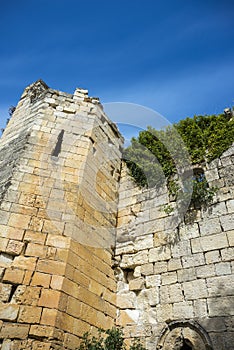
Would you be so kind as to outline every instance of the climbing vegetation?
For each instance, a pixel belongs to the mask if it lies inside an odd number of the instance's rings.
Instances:
[[[186,167],[192,166],[201,167],[222,155],[221,154],[230,147],[234,140],[234,118],[225,114],[220,115],[202,116],[196,116],[182,120],[177,123],[162,130],[157,130],[151,127],[139,133],[138,138],[132,138],[130,146],[125,149],[123,157],[130,171],[130,173],[140,187],[147,188],[159,187],[166,181],[168,187],[169,193],[175,197],[181,192],[181,187],[179,183],[177,174],[186,173]],[[194,174],[193,179],[193,191],[191,201],[196,207],[210,203],[217,189],[213,187],[210,188],[203,173],[202,175]],[[186,163],[186,159],[191,161]]]

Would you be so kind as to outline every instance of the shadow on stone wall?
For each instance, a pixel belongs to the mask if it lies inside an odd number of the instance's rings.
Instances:
[[[217,291],[220,295],[217,294],[207,299],[207,303],[209,318],[199,320],[200,323],[208,333],[211,339],[214,350],[233,350],[234,338],[234,298],[233,293],[231,290],[231,285],[218,284]]]

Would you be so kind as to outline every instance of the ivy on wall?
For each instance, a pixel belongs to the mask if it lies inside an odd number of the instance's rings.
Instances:
[[[130,173],[139,186],[145,188],[151,188],[160,186],[166,181],[170,193],[176,196],[180,190],[180,186],[175,178],[179,168],[187,165],[185,164],[180,164],[180,160],[185,160],[188,152],[192,164],[197,167],[202,166],[221,156],[223,152],[231,146],[234,140],[234,119],[232,115],[220,114],[221,115],[201,116],[196,116],[182,120],[170,127],[159,131],[151,127],[144,131],[140,132],[137,138],[132,138],[130,146],[125,149],[123,157],[130,171]],[[192,201],[196,206],[211,202],[216,190],[213,186],[210,189],[204,175],[199,177],[195,174],[193,180],[193,188]]]

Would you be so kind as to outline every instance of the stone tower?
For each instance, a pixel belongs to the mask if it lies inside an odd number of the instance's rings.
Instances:
[[[176,209],[176,203],[163,185],[160,189],[139,189],[129,176],[128,171],[121,161],[123,139],[115,125],[106,116],[98,99],[89,97],[87,90],[76,89],[73,95],[50,89],[44,82],[40,80],[26,88],[10,121],[0,141],[0,277],[0,348],[4,350],[33,349],[76,349],[84,332],[89,331],[95,333],[99,327],[110,328],[114,325],[123,326],[126,339],[140,337],[148,350],[232,350],[234,339],[234,280],[233,276],[234,228],[234,146],[230,147],[221,157],[202,169],[210,186],[218,186],[218,191],[211,206],[188,212],[174,227],[172,223],[173,213],[168,213],[161,209],[167,204]]]
[[[1,302],[0,307],[1,349],[75,349],[79,343],[79,337],[87,330],[95,331],[99,327],[107,328],[113,326],[116,315],[116,284],[112,268],[112,251],[115,241],[115,233],[117,209],[117,193],[120,174],[122,138],[115,126],[104,114],[98,99],[89,97],[87,90],[79,89],[72,95],[50,89],[43,81],[38,81],[26,88],[8,125],[0,141],[0,222],[1,244],[0,266],[1,277],[0,294]]]

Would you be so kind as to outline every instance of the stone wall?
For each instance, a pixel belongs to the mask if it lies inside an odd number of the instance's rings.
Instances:
[[[25,89],[20,101],[0,141],[1,157],[0,185],[1,190],[0,203],[0,277],[0,346],[1,350],[16,349],[74,349],[78,346],[80,337],[88,330],[94,332],[99,327],[107,328],[114,324],[116,313],[116,283],[111,265],[115,235],[118,184],[120,169],[120,151],[122,140],[116,128],[103,112],[98,99],[88,97],[88,91],[78,88],[73,95],[50,89],[44,82],[38,81]]]
[[[234,278],[233,274],[234,232],[234,147],[231,147],[221,158],[212,162],[205,170],[205,174],[210,186],[218,186],[218,191],[211,206],[207,209],[189,210],[180,224],[173,216],[173,212],[167,215],[163,209],[169,204],[175,208],[175,204],[168,194],[166,187],[162,187],[158,189],[144,190],[138,189],[129,176],[126,168],[123,169],[120,186],[116,256],[116,273],[118,281],[117,301],[118,309],[117,324],[124,326],[126,338],[142,337],[148,350],[159,349],[167,350],[178,349],[198,349],[229,350],[233,349],[234,333],[233,325],[234,307]]]

